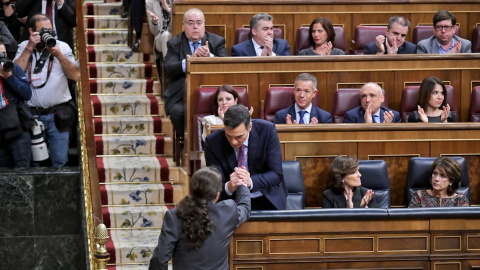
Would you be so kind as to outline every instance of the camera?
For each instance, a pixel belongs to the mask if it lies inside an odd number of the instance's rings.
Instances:
[[[43,134],[44,130],[44,126],[42,122],[38,120],[35,120],[35,124],[31,129],[32,138],[31,139],[32,159],[36,162],[43,161],[49,158],[48,148],[44,140]]]
[[[46,27],[42,27],[39,32],[40,38],[41,36],[42,43],[49,47],[53,47],[56,45],[56,41],[55,37],[56,33],[52,30],[47,29]]]
[[[0,65],[5,72],[9,72],[13,70],[14,68],[14,63],[9,59],[8,58],[6,54],[2,53],[0,53]]]

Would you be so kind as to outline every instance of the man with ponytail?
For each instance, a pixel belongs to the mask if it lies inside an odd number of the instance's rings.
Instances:
[[[213,167],[207,167],[199,170],[194,173],[190,182],[190,194],[180,201],[177,207],[166,212],[158,244],[153,253],[149,268],[151,270],[168,270],[168,260],[173,259],[173,269],[229,269],[228,258],[228,249],[231,237],[235,229],[248,220],[251,210],[249,189],[243,185],[238,186],[235,191],[235,200],[224,200],[217,203],[222,187],[222,177],[219,171]]]

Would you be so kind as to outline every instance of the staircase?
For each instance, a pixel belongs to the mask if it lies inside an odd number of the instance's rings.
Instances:
[[[103,214],[103,221],[109,230],[110,239],[106,246],[110,254],[109,269],[147,269],[153,251],[157,244],[165,211],[172,208],[186,193],[183,188],[187,178],[184,170],[175,166],[173,159],[173,144],[172,139],[173,129],[169,119],[165,117],[163,105],[160,95],[160,86],[153,56],[133,51],[127,46],[128,26],[128,19],[121,18],[121,2],[90,0],[83,3],[88,55],[92,108],[94,117],[96,156],[99,177]]]

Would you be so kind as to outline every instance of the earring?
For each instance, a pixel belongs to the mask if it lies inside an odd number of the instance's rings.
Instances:
[[[342,188],[345,188],[345,183],[343,179],[342,182]]]
[[[452,190],[451,185],[450,183],[447,189],[448,192],[451,192]]]

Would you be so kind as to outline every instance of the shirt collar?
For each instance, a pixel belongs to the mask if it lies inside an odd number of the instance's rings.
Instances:
[[[309,105],[304,111],[309,112],[307,113],[311,114],[312,104],[311,102]],[[297,113],[303,109],[300,109],[298,105],[295,103],[295,112]]]
[[[439,53],[447,53],[453,48],[455,43],[455,39],[453,38],[452,37],[451,44],[447,50],[444,50],[442,46],[435,37],[435,40],[437,44],[439,47]]]

